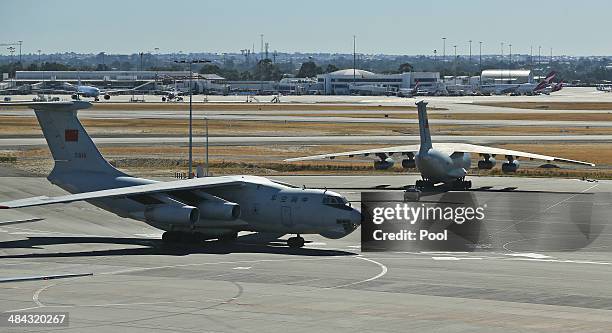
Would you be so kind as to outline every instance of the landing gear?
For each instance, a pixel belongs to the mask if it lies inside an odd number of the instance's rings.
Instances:
[[[295,236],[297,237],[292,237],[287,240],[287,245],[291,248],[300,248],[304,246],[305,242],[304,238],[299,235]]]
[[[233,233],[224,234],[218,237],[218,240],[222,242],[229,242],[234,241],[238,238],[238,234],[237,232],[233,232]]]
[[[419,190],[429,190],[434,188],[435,184],[435,183],[429,180],[425,179],[423,180],[417,180],[415,184],[415,188]]]
[[[180,242],[181,238],[181,234],[180,232],[170,231],[165,231],[162,236],[162,240],[166,243],[176,243]]]
[[[462,190],[469,190],[472,186],[472,185],[471,181],[465,181],[464,178],[461,178],[459,179],[453,183],[453,189]]]

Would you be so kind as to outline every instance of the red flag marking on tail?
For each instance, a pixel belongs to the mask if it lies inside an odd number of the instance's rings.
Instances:
[[[68,142],[78,142],[78,135],[79,131],[75,129],[66,129],[65,132],[65,141]]]

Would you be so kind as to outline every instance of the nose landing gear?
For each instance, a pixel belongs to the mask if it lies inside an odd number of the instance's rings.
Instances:
[[[424,180],[417,180],[415,183],[415,188],[419,190],[430,190],[434,188],[435,184],[433,181],[426,179],[422,179]]]
[[[287,240],[287,245],[291,248],[300,248],[304,246],[305,242],[304,238],[302,237],[298,234],[296,237],[292,237]]]
[[[472,184],[470,180],[466,181],[465,178],[456,179],[458,180],[453,183],[453,189],[462,190],[467,190],[471,188],[472,186]]]

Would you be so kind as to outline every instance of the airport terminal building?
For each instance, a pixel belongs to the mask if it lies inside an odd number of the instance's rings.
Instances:
[[[438,72],[407,72],[399,74],[377,74],[365,70],[357,69],[344,69],[329,73],[317,75],[317,81],[320,85],[321,93],[328,95],[346,95],[354,92],[378,95],[387,92],[396,92],[400,89],[408,89],[414,86],[418,80],[420,86],[432,85],[439,81],[440,76]]]

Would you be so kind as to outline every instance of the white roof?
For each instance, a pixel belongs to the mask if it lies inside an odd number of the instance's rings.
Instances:
[[[519,69],[515,70],[503,69],[490,69],[488,70],[483,70],[482,72],[482,76],[485,77],[529,77],[532,71],[528,70]]]
[[[342,69],[344,70],[340,70],[333,72],[329,73],[329,75],[340,76],[351,76],[355,75],[361,77],[368,77],[377,75],[373,73],[365,70],[355,69]]]

